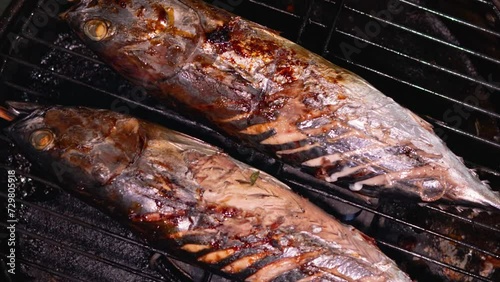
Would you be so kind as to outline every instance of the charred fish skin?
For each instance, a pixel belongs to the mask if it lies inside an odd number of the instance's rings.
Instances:
[[[37,163],[44,165],[61,180],[65,187],[83,199],[120,220],[152,244],[163,246],[170,252],[190,258],[193,262],[217,269],[235,279],[249,281],[412,281],[364,235],[352,227],[342,224],[303,198],[294,194],[288,187],[266,174],[228,157],[218,149],[193,138],[144,121],[110,111],[82,108],[53,107],[39,109],[10,127],[7,134]]]
[[[203,115],[223,131],[293,165],[301,167],[327,182],[344,181],[350,183],[351,190],[374,196],[388,194],[415,197],[426,202],[442,200],[461,205],[477,206],[489,209],[500,209],[500,196],[477,178],[432,130],[432,126],[373,87],[360,77],[281,37],[266,28],[196,0],[142,0],[128,1],[121,6],[112,1],[93,1],[83,0],[68,11],[63,16],[85,42],[120,73],[132,81],[149,89],[152,94],[164,100],[174,100],[184,107]]]

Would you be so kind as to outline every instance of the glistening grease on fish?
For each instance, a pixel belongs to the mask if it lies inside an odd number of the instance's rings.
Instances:
[[[132,117],[105,110],[52,106],[35,109],[27,116],[17,118],[7,130],[8,134],[33,162],[55,174],[64,187],[80,198],[106,212],[128,226],[149,243],[209,268],[220,270],[232,279],[252,281],[412,281],[364,235],[352,227],[342,224],[303,198],[294,194],[287,186],[266,174],[228,157],[218,149],[191,137]]]
[[[184,108],[203,115],[224,132],[329,182],[345,183],[351,190],[371,196],[387,194],[419,199],[426,202],[442,200],[453,204],[475,206],[490,209],[500,209],[500,196],[465,166],[432,131],[431,125],[377,90],[360,77],[281,37],[268,29],[197,0],[146,0],[112,1],[82,0],[62,16],[86,43],[121,74],[135,83],[144,87],[161,100],[172,100]]]

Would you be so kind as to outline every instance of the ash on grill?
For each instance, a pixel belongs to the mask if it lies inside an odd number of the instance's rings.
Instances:
[[[495,1],[407,0],[394,1],[272,0],[267,1],[249,0],[224,2],[223,6],[242,16],[280,31],[285,36],[326,57],[336,63],[361,75],[389,96],[433,123],[450,148],[476,168],[482,179],[489,180],[494,188],[500,187],[500,87],[496,81],[500,81],[500,13]],[[332,214],[374,237],[382,249],[416,280],[421,281],[500,281],[500,213],[491,214],[469,210],[459,211],[381,198],[377,206],[360,205],[345,192],[327,193],[334,186],[320,183],[296,170],[245,148],[209,129],[202,120],[193,122],[167,109],[159,108],[140,90],[133,87],[106,66],[90,51],[54,16],[48,16],[46,23],[39,20],[50,0],[29,1],[17,0],[10,6],[11,12],[3,16],[0,26],[0,103],[9,100],[39,102],[50,104],[79,105],[125,111],[201,138],[228,151],[235,157],[277,176]],[[17,195],[18,230],[17,259],[19,281],[225,281],[220,277],[168,258],[159,250],[152,249],[109,218],[50,184],[53,180],[33,169],[7,140],[0,138],[1,176],[6,175],[6,169],[16,169],[20,180]],[[0,198],[6,202],[6,195],[2,192]],[[3,176],[0,185],[7,187]],[[2,238],[2,255],[6,245]]]

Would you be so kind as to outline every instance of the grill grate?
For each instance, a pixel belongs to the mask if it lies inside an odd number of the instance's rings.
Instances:
[[[446,140],[448,145],[479,171],[482,177],[491,181],[493,187],[500,187],[500,135],[498,131],[500,123],[500,86],[490,74],[500,74],[500,50],[491,50],[483,46],[471,46],[467,38],[457,38],[447,33],[465,28],[491,40],[490,45],[500,41],[498,8],[491,1],[477,0],[460,3],[473,11],[478,10],[494,16],[493,26],[473,22],[458,12],[444,8],[450,0],[437,1],[441,6],[430,1],[408,0],[392,1],[407,10],[389,20],[370,13],[386,9],[388,1],[378,1],[376,5],[354,0],[314,0],[306,1],[284,0],[247,0],[236,6],[228,5],[239,1],[223,2],[238,14],[284,32],[285,36],[340,65],[359,73],[388,95],[426,118]],[[416,261],[428,262],[428,268],[451,279],[493,281],[500,278],[499,270],[489,279],[467,264],[459,264],[447,255],[426,252],[419,244],[442,251],[436,244],[452,248],[457,253],[470,253],[469,262],[482,256],[482,264],[500,265],[500,251],[494,243],[500,241],[500,217],[498,213],[490,215],[445,210],[432,206],[393,202],[382,199],[378,208],[360,204],[342,189],[335,193],[327,192],[336,186],[322,184],[292,168],[272,161],[225,138],[202,124],[188,120],[169,110],[155,107],[152,101],[124,97],[133,87],[120,78],[79,42],[55,15],[49,15],[47,23],[33,30],[38,11],[49,1],[41,0],[35,2],[19,0],[11,6],[13,13],[2,20],[8,24],[0,29],[1,45],[0,86],[1,100],[25,100],[50,103],[107,107],[116,101],[127,104],[133,113],[205,139],[209,142],[225,148],[236,157],[271,173],[320,204],[328,211],[345,219],[376,239],[380,247],[416,277],[419,271],[411,266]],[[119,257],[111,257],[85,245],[53,238],[54,231],[28,221],[18,225],[19,239],[28,248],[39,245],[35,241],[84,257],[104,267],[115,268],[129,276],[114,280],[133,281],[186,281],[173,270],[163,269],[160,275],[143,264],[154,252],[169,257],[167,253],[148,246],[119,227],[108,228],[109,218],[94,224],[93,217],[104,217],[97,211],[90,211],[93,216],[80,217],[59,207],[70,198],[55,193],[60,200],[52,201],[42,197],[18,197],[16,201],[23,206],[20,215],[41,214],[49,220],[62,222],[59,227],[74,226],[113,240],[113,247],[129,246],[142,255],[144,261],[131,265]],[[54,186],[50,180],[22,165],[14,149],[2,138],[1,142],[7,146],[0,153],[8,161],[1,166],[2,170],[14,169],[25,177],[22,185],[28,194]],[[24,273],[40,271],[64,281],[92,281],[94,276],[80,277],[69,267],[38,260],[45,256],[19,256],[18,261]],[[418,47],[406,46],[405,41],[436,47],[439,52],[448,52],[465,63],[453,64],[437,57],[427,57]],[[459,107],[469,115],[457,125],[448,120],[444,113]],[[376,36],[360,36],[354,27],[366,27],[368,23],[384,26]],[[421,15],[438,26],[437,30],[423,28],[410,20],[401,19],[415,17],[422,22]],[[340,205],[355,207],[357,217],[353,220],[343,212],[333,208]],[[356,42],[364,43],[357,53],[346,56],[341,43],[356,47]],[[468,100],[478,92],[491,94],[488,100],[475,104]],[[199,281],[222,281],[219,276],[203,272]],[[412,234],[417,240],[408,243],[399,237],[386,234]],[[462,95],[454,95],[455,88],[447,88],[454,84],[465,87]],[[438,227],[439,223],[460,226],[467,231]],[[494,129],[485,132],[475,123],[483,124]],[[6,193],[0,193],[2,200],[7,198]],[[432,279],[443,278],[433,273]],[[451,28],[443,30],[443,22]],[[402,41],[394,40],[393,36],[400,37]],[[432,218],[430,223],[421,218]],[[395,63],[386,63],[392,57]],[[410,71],[400,71],[407,66]],[[431,281],[426,277],[419,280]]]

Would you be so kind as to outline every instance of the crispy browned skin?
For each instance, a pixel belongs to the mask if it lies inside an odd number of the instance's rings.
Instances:
[[[147,0],[125,1],[123,6],[113,1],[83,1],[65,14],[65,18],[85,42],[120,73],[136,83],[145,87],[162,100],[175,100],[180,108],[187,108],[206,117],[227,134],[234,136],[292,165],[299,166],[319,178],[330,182],[345,181],[352,190],[369,195],[389,194],[416,197],[424,201],[448,200],[454,203],[500,209],[500,198],[466,168],[460,159],[452,153],[433,132],[430,125],[380,92],[358,76],[329,62],[263,27],[196,0]]]
[[[120,220],[149,242],[194,263],[222,271],[231,278],[249,281],[337,281],[410,281],[408,277],[364,235],[352,227],[343,225],[308,201],[296,195],[285,185],[266,174],[228,157],[218,149],[193,138],[132,117],[108,111],[83,108],[50,107],[37,110],[25,119],[18,121],[9,128],[8,133],[30,158],[58,177],[62,185],[79,197]]]

